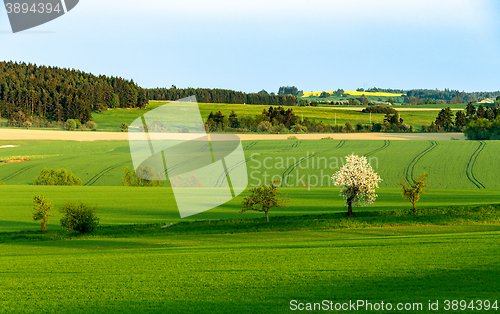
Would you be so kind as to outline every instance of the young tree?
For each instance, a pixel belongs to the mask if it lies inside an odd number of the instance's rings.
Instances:
[[[346,157],[346,164],[336,173],[332,176],[335,186],[342,186],[341,193],[348,208],[347,216],[352,217],[352,206],[363,206],[371,204],[375,201],[377,194],[375,194],[375,188],[378,188],[378,182],[382,181],[378,174],[374,171],[364,155],[360,157],[353,154]]]
[[[288,207],[287,203],[289,199],[285,197],[283,198],[278,198],[281,194],[278,187],[276,182],[269,186],[264,185],[256,188],[250,189],[251,195],[244,198],[241,210],[238,214],[241,214],[247,211],[251,210],[259,212],[264,212],[266,216],[267,222],[269,223],[268,213],[270,209],[275,207],[284,208]]]
[[[50,215],[51,217],[50,212],[53,208],[53,206],[48,200],[45,196],[41,195],[39,196],[35,196],[33,200],[34,206],[33,214],[33,218],[36,222],[37,221],[41,220],[41,231],[44,232],[46,231],[46,223],[48,222]]]
[[[127,131],[129,127],[129,125],[127,123],[123,122],[122,122],[120,126],[120,127],[122,131],[123,132]]]
[[[429,175],[428,173],[423,173],[420,177],[416,179],[412,179],[413,182],[404,182],[403,180],[398,184],[402,186],[402,190],[401,192],[404,199],[409,199],[413,206],[413,212],[416,213],[417,211],[416,206],[416,202],[419,202],[420,196],[424,193],[425,189],[428,185],[427,179]]]

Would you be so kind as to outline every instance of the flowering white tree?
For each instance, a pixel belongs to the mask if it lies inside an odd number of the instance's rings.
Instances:
[[[377,196],[375,192],[375,188],[378,188],[378,182],[382,181],[378,174],[374,171],[364,155],[360,157],[353,154],[346,157],[346,164],[336,173],[332,176],[335,186],[342,186],[341,193],[345,201],[345,204],[348,208],[347,216],[352,217],[352,206],[363,206],[371,204],[374,202]]]

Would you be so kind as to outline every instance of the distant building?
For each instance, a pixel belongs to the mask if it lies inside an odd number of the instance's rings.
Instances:
[[[483,104],[494,104],[495,102],[494,100],[490,99],[484,99],[478,103]]]

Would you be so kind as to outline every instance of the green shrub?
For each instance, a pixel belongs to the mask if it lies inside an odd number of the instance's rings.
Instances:
[[[97,124],[95,122],[91,121],[87,121],[85,125],[86,125],[87,128],[92,130],[95,131],[97,130]]]
[[[44,168],[40,173],[38,177],[34,181],[34,185],[48,185],[65,186],[69,186],[82,185],[82,180],[69,171],[65,169],[58,169],[56,170],[52,169]]]
[[[60,208],[60,212],[64,215],[60,221],[60,225],[65,229],[69,231],[77,231],[81,233],[87,233],[91,232],[95,230],[99,223],[99,219],[96,214],[97,210],[97,207],[90,207],[86,205],[81,202],[76,203],[66,202],[62,208]]]
[[[72,130],[76,129],[77,125],[76,121],[74,120],[76,119],[68,119],[66,122],[64,127],[69,130],[71,131]]]
[[[127,123],[123,122],[122,122],[120,127],[122,131],[123,132],[127,131],[129,127],[129,125]]]

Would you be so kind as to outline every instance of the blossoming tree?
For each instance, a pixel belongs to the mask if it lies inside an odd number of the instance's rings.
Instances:
[[[359,157],[359,156],[353,154],[346,157],[346,164],[336,173],[332,176],[335,186],[342,186],[341,195],[345,199],[345,204],[348,208],[347,216],[352,217],[352,206],[365,206],[373,203],[378,195],[375,192],[375,188],[378,188],[378,183],[382,180],[378,174],[373,169],[364,156]]]

